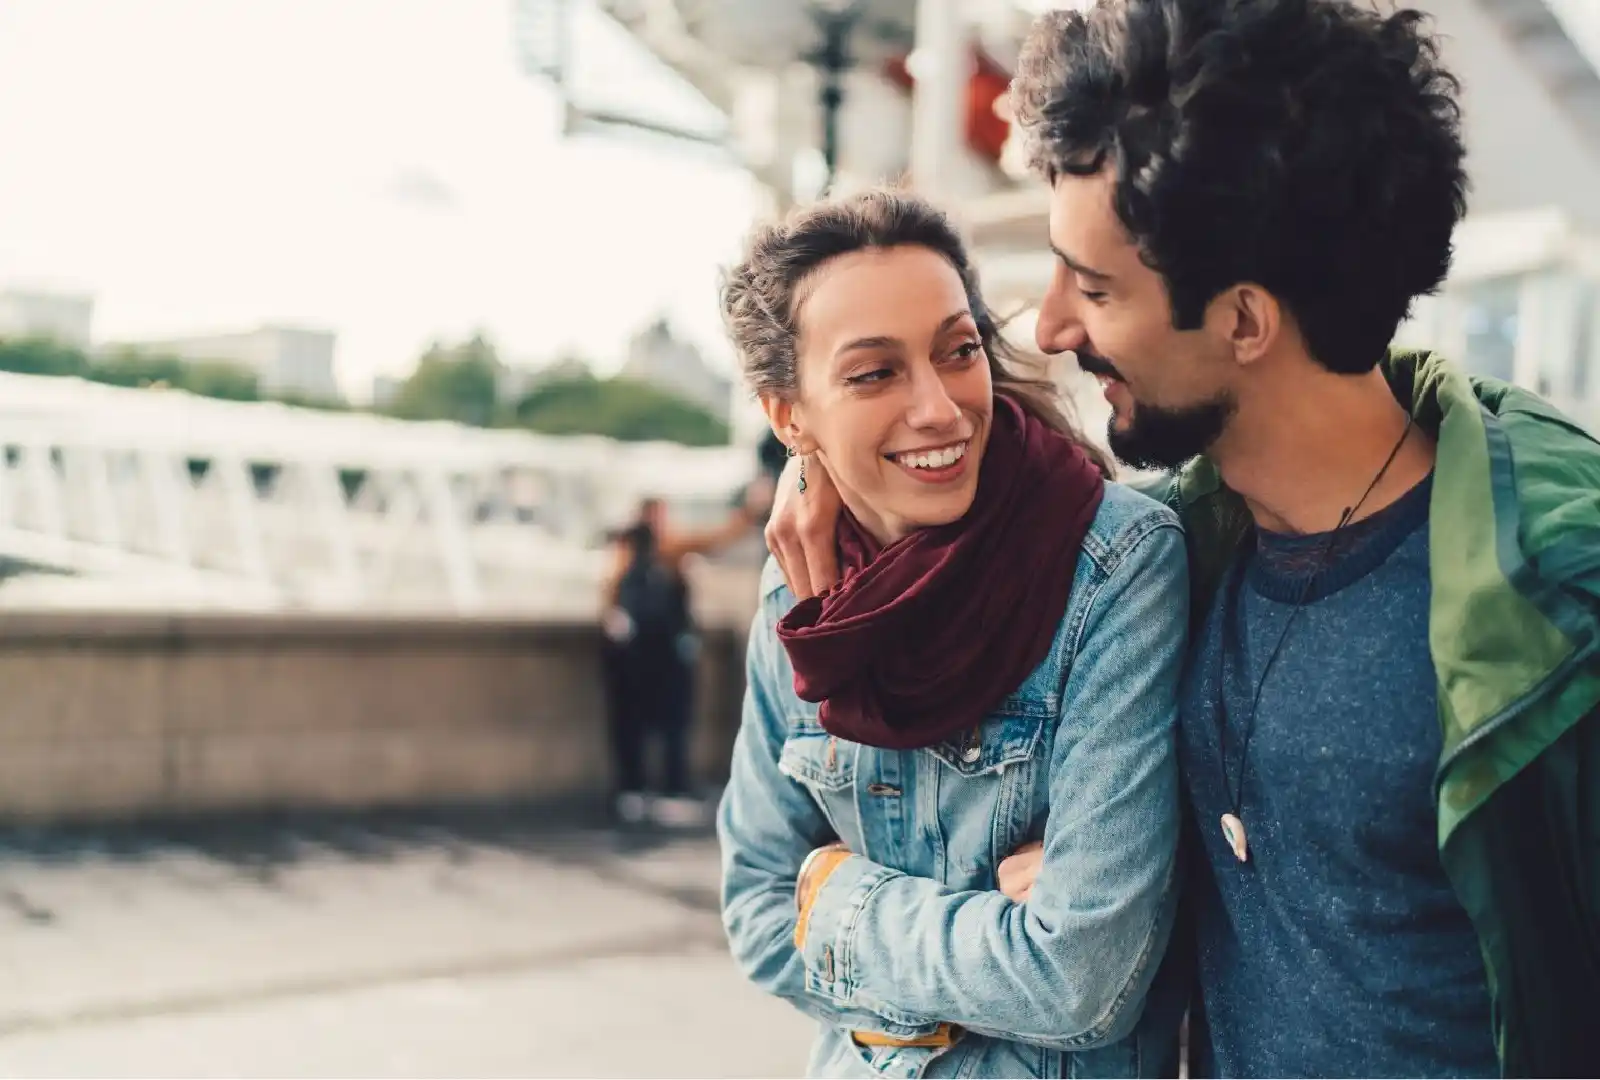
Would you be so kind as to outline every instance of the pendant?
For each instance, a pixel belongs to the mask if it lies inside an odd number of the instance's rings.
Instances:
[[[1248,856],[1247,839],[1244,824],[1238,816],[1232,813],[1227,813],[1221,816],[1221,825],[1223,833],[1238,861],[1242,863],[1246,861]]]

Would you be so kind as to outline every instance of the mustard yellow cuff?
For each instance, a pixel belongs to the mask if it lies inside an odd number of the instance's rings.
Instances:
[[[813,852],[804,865],[797,886],[796,900],[798,910],[794,940],[797,948],[804,948],[809,917],[815,899],[832,873],[852,855],[849,851],[841,848],[827,848]]]

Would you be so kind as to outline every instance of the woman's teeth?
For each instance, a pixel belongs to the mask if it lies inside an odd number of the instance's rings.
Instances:
[[[895,460],[906,467],[924,469],[948,468],[965,455],[968,443],[964,441],[955,445],[936,450],[895,455]]]

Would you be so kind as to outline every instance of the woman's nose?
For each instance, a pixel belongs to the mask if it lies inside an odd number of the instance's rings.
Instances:
[[[943,381],[936,372],[930,370],[926,375],[915,380],[912,399],[908,413],[908,421],[913,427],[937,429],[950,426],[957,422],[960,416],[960,410],[945,388]]]

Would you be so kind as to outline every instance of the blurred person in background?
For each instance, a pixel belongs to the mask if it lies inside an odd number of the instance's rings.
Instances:
[[[1172,510],[1103,477],[1107,464],[1060,411],[1052,386],[1022,377],[982,299],[962,243],[944,214],[909,194],[874,192],[813,206],[758,232],[724,289],[724,313],[750,383],[786,447],[826,462],[846,505],[834,537],[850,572],[826,598],[797,600],[770,559],[748,645],[745,705],[717,825],[723,853],[723,914],[733,954],[748,978],[821,1022],[808,1073],[821,1076],[1137,1077],[1175,1074],[1181,996],[1151,994],[1176,907],[1179,816],[1175,729],[1189,590],[1182,536]],[[1042,840],[1043,867],[1024,896],[1000,891],[1000,862],[1027,840]]]
[[[1167,472],[1152,489],[1182,517],[1188,542],[1195,617],[1178,740],[1189,813],[1187,914],[1192,917],[1199,976],[1190,1039],[1192,1076],[1573,1076],[1593,1073],[1600,984],[1600,444],[1533,393],[1463,373],[1438,355],[1390,348],[1413,302],[1445,280],[1468,190],[1457,87],[1423,13],[1334,0],[1102,0],[1088,11],[1045,14],[1024,44],[1011,97],[1036,168],[1050,186],[1049,238],[1057,266],[1039,311],[1037,343],[1099,377],[1112,408],[1110,447],[1124,462]],[[818,456],[804,497],[782,482],[768,535],[797,594],[827,593],[837,579],[842,477]],[[1017,890],[1049,876],[1049,848],[1007,859],[1004,876]]]
[[[754,487],[721,526],[698,532],[674,530],[668,523],[665,503],[657,498],[642,499],[634,522],[612,535],[612,564],[603,585],[603,663],[615,781],[614,812],[624,824],[639,824],[648,819],[663,825],[692,825],[703,820],[705,809],[695,794],[689,752],[699,645],[685,563],[691,556],[709,555],[747,535],[760,521],[765,501]],[[653,748],[660,753],[659,786],[651,786],[647,762]]]

